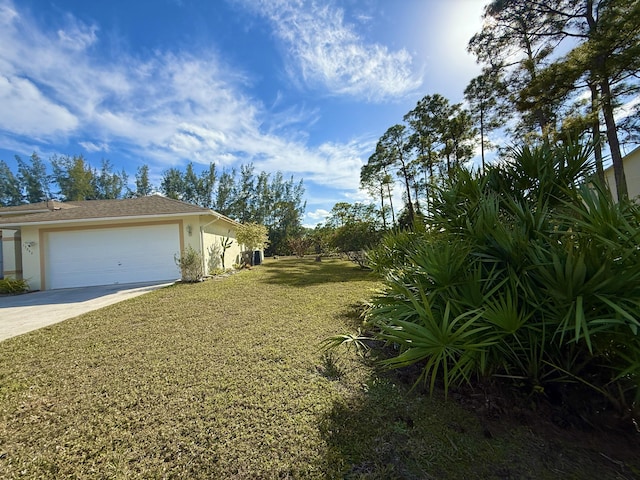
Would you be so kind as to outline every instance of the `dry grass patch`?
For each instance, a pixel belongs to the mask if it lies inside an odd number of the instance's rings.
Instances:
[[[345,389],[320,374],[321,359],[316,347],[323,338],[346,328],[343,317],[346,305],[363,299],[375,284],[372,277],[347,264],[325,264],[321,280],[302,287],[299,260],[242,272],[223,281],[169,287],[3,343],[0,355],[1,414],[0,433],[0,477],[159,477],[168,476],[188,478],[322,476],[326,469],[327,445],[316,425],[345,393]],[[354,362],[352,383],[362,381],[368,373]],[[293,289],[285,280],[288,276],[297,282]]]
[[[477,417],[453,404],[413,393],[389,376],[376,376],[373,368],[348,352],[327,359],[317,347],[328,336],[353,330],[353,305],[367,298],[378,285],[372,275],[347,262],[290,259],[271,262],[220,281],[169,287],[0,343],[0,478],[415,478],[495,478],[498,467],[521,473],[530,468],[531,451],[550,464],[567,450],[538,447],[527,429],[517,429],[492,440],[484,437]],[[508,478],[553,478],[559,466],[534,462],[535,474]],[[574,465],[567,461],[560,466],[574,472]]]

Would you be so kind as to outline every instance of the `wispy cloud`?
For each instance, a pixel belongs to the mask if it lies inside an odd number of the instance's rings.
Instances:
[[[78,119],[63,106],[58,105],[46,98],[42,93],[32,82],[27,79],[16,76],[5,76],[0,74],[0,104],[4,113],[0,118],[0,128],[14,132],[18,134],[38,137],[58,134],[74,130],[78,124]]]
[[[322,221],[331,213],[327,210],[323,209],[316,209],[316,210],[309,212],[307,212],[306,216],[313,220]]]
[[[373,101],[377,101],[403,96],[416,90],[422,83],[421,74],[416,72],[412,57],[405,49],[393,51],[381,44],[367,42],[357,31],[354,25],[347,22],[344,17],[344,11],[331,3],[297,0],[237,0],[258,15],[264,16],[272,23],[275,35],[283,42],[293,66],[288,69],[295,80],[301,75],[306,84],[312,87],[321,86],[333,94],[348,95]],[[362,19],[362,14],[357,18]]]
[[[109,150],[109,146],[107,144],[103,143],[97,144],[93,142],[79,142],[79,143],[87,152],[92,153],[101,151],[106,152],[110,151]]]
[[[86,24],[69,15],[62,19],[63,27],[48,30],[9,0],[0,0],[0,107],[15,114],[0,116],[0,147],[14,148],[20,136],[30,148],[36,138],[46,151],[54,140],[76,142],[89,152],[121,152],[124,156],[162,168],[190,161],[205,163],[214,162],[222,167],[235,165],[239,162],[253,162],[256,168],[268,171],[280,170],[322,185],[347,189],[357,189],[360,166],[372,145],[367,138],[344,144],[328,143],[313,147],[306,145],[304,133],[292,133],[291,122],[313,122],[319,113],[297,109],[279,117],[245,93],[249,80],[240,72],[231,68],[214,52],[157,51],[142,59],[122,52],[110,57],[99,54],[101,38],[99,26]],[[362,57],[353,37],[354,58]],[[339,73],[350,78],[351,88],[355,88],[353,74]],[[354,35],[345,30],[347,37]]]
[[[312,211],[307,212],[304,219],[304,228],[315,228],[318,224],[322,223],[327,219],[330,214],[331,213],[327,210],[319,208]]]
[[[97,38],[97,27],[94,25],[88,25],[75,22],[74,17],[68,16],[67,28],[58,30],[57,33],[61,45],[71,50],[81,51],[86,49],[96,42]]]

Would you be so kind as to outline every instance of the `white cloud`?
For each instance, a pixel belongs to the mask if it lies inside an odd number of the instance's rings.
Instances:
[[[7,139],[16,136],[79,138],[81,146],[88,152],[123,150],[124,155],[161,168],[190,161],[206,164],[213,161],[222,168],[252,161],[258,170],[273,171],[278,170],[316,184],[347,190],[357,189],[360,169],[376,142],[370,139],[358,139],[346,144],[326,143],[317,147],[308,147],[304,132],[282,133],[294,129],[290,122],[313,122],[319,113],[301,108],[266,120],[267,112],[262,104],[243,93],[248,81],[245,76],[224,64],[214,52],[187,54],[180,52],[155,52],[153,56],[141,59],[123,55],[106,58],[98,55],[95,48],[101,41],[98,26],[84,24],[72,17],[65,17],[65,28],[48,31],[7,0],[0,1],[0,109],[11,114],[0,116],[0,147],[10,148]],[[367,61],[355,34],[338,22],[335,35],[350,40],[342,45],[354,49],[354,59]],[[394,56],[376,46],[378,58],[371,67],[380,69],[382,77],[390,75],[385,69]],[[391,89],[379,83],[376,88],[386,95]],[[350,72],[342,72],[354,82]],[[362,79],[365,86],[371,79]]]
[[[294,174],[314,183],[344,189],[355,189],[359,183],[360,169],[376,142],[365,140],[356,140],[346,144],[324,143],[314,149],[310,149],[301,144],[293,142],[274,136],[261,135],[256,137],[249,136],[237,139],[239,145],[244,152],[254,153],[254,163],[257,168],[272,171],[280,170]]]
[[[109,152],[110,149],[108,144],[104,143],[96,143],[88,141],[86,142],[79,142],[79,143],[86,151],[90,153],[102,151],[105,152]]]
[[[85,117],[99,107],[101,103],[110,97],[119,96],[128,89],[126,74],[120,65],[110,65],[103,67],[90,56],[87,49],[97,41],[96,27],[84,25],[70,16],[65,17],[65,28],[61,28],[54,32],[48,32],[23,13],[18,11],[10,1],[0,1],[0,70],[7,76],[27,79],[40,94],[23,97],[22,104],[23,123],[28,123],[30,129],[46,129],[46,119],[44,126],[40,125],[43,121],[41,103],[55,104],[77,118]],[[10,97],[3,98],[3,104],[14,102],[21,96],[16,92]],[[60,122],[64,130],[68,130],[70,121]]]
[[[308,211],[304,217],[303,223],[303,227],[312,229],[319,225],[319,224],[324,223],[330,214],[331,213],[327,210],[319,208],[313,211],[309,212]]]
[[[21,152],[25,154],[36,152],[43,158],[49,158],[41,154],[42,152],[38,144],[31,141],[26,141],[13,135],[5,135],[0,127],[0,145],[3,149],[13,153],[15,156],[16,152]],[[0,158],[3,160],[7,160],[7,158]],[[51,153],[57,153],[56,151]]]
[[[354,26],[345,21],[343,10],[332,5],[306,1],[241,0],[244,5],[256,13],[267,17],[273,25],[276,36],[283,42],[294,65],[288,68],[295,83],[300,73],[309,86],[322,85],[334,94],[349,95],[370,100],[383,100],[388,98],[404,96],[415,91],[422,83],[421,75],[416,73],[412,64],[412,56],[404,49],[393,51],[377,43],[368,43],[359,35]],[[362,13],[357,19],[362,20]]]
[[[43,94],[33,83],[26,79],[13,76],[7,77],[0,75],[0,103],[3,113],[0,117],[0,128],[19,134],[38,137],[58,134],[70,131],[76,128],[78,124],[77,118],[64,107],[57,105],[46,98]]]
[[[6,25],[11,23],[18,15],[17,11],[13,7],[10,3],[0,3],[0,24]]]
[[[358,190],[354,192],[349,192],[345,193],[345,197],[349,203],[362,203],[367,204],[372,203],[376,204],[379,200],[379,197],[375,197],[371,196],[368,192],[362,190]]]
[[[88,26],[81,23],[75,22],[74,17],[69,16],[69,26],[65,29],[59,29],[57,32],[60,43],[65,47],[71,50],[81,51],[86,49],[96,42],[97,38],[96,32],[98,27],[94,26]]]
[[[306,213],[306,217],[315,221],[323,221],[328,217],[330,213],[328,210],[322,209],[316,209],[315,211],[309,212]]]
[[[619,122],[635,112],[640,104],[640,95],[637,95],[616,109],[614,116],[614,121]]]

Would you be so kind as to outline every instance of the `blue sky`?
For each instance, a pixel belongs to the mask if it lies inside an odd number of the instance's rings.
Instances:
[[[427,94],[440,93],[454,102],[461,101],[465,86],[480,70],[466,50],[468,39],[481,28],[482,0],[159,0],[111,1],[63,0],[0,0],[0,157],[15,169],[14,154],[27,157],[35,150],[44,160],[55,154],[82,155],[95,167],[108,158],[117,169],[125,168],[132,183],[136,169],[143,164],[149,165],[153,182],[158,184],[163,171],[193,161],[197,168],[214,162],[220,170],[252,162],[257,171],[279,171],[305,181],[307,209],[303,224],[315,225],[337,201],[366,201],[366,195],[358,189],[360,168],[373,152],[377,139]]]

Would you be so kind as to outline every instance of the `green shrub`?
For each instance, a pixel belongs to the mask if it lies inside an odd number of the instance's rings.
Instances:
[[[409,257],[418,236],[420,239],[426,232],[421,232],[406,230],[404,231],[394,232],[385,234],[377,246],[367,251],[367,255],[370,261],[370,265],[377,274],[385,275],[396,269],[401,269],[409,264]]]
[[[17,294],[24,293],[29,291],[29,286],[26,280],[9,278],[0,279],[0,294]]]
[[[482,176],[461,169],[448,186],[439,191],[425,232],[391,234],[369,255],[375,270],[385,275],[386,289],[372,300],[367,323],[378,338],[395,345],[399,353],[384,363],[395,368],[423,361],[422,378],[433,387],[438,378],[448,386],[483,378],[504,379],[527,387],[531,393],[549,393],[562,383],[564,391],[586,386],[597,391],[623,415],[638,417],[640,404],[640,208],[632,203],[615,203],[607,189],[588,181],[591,168],[589,148],[574,145],[560,148],[543,147],[514,151],[510,162],[490,169]]]
[[[361,251],[370,248],[378,242],[380,234],[373,223],[360,221],[354,221],[346,224],[336,229],[335,233],[332,238],[331,243],[338,251],[342,252]]]
[[[218,276],[230,273],[233,273],[235,269],[233,268],[228,268],[224,269],[220,268],[216,268],[212,270],[210,270],[209,275],[214,276]]]
[[[181,279],[183,282],[192,283],[201,281],[204,275],[203,259],[201,254],[193,249],[190,245],[182,253],[180,257],[174,255],[174,259],[181,273]]]

